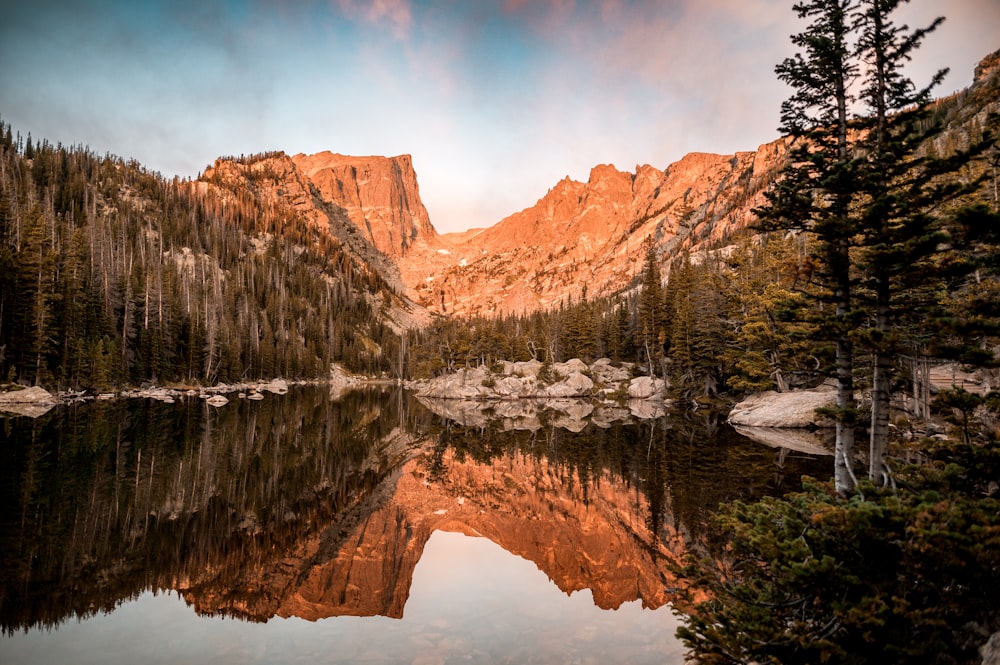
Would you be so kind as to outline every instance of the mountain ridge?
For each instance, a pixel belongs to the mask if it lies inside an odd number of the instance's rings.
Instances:
[[[420,309],[428,314],[500,316],[542,310],[585,297],[613,296],[634,289],[645,254],[651,247],[666,269],[672,257],[722,243],[752,225],[755,208],[765,203],[765,194],[785,164],[790,139],[781,136],[752,150],[725,155],[694,151],[661,169],[646,163],[628,173],[606,163],[593,166],[585,183],[564,176],[533,204],[502,219],[490,227],[438,235],[423,205],[411,156],[354,157],[328,152],[287,157],[298,179],[287,191],[278,180],[266,195],[274,205],[290,205],[316,222],[323,221],[348,244],[353,241],[343,229],[355,228],[368,244],[353,242],[360,253]],[[976,125],[983,126],[990,112],[1000,109],[997,94],[1000,52],[985,57],[976,68],[974,83],[963,92],[932,102],[951,129],[933,139],[930,150],[948,150],[948,143],[968,143]],[[305,203],[291,195],[296,189],[309,190]],[[227,168],[217,160],[214,169]]]

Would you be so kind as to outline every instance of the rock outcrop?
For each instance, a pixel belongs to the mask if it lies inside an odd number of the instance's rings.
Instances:
[[[437,236],[419,194],[417,179],[410,154],[391,157],[368,156],[364,157],[346,156],[329,152],[323,152],[311,155],[298,154],[291,158],[297,169],[314,188],[313,193],[325,202],[340,209],[376,248],[388,256],[398,258],[419,240],[424,240]]]
[[[658,400],[662,403],[666,398],[666,383],[661,379],[642,376],[632,378],[634,366],[631,362],[614,364],[609,360],[602,358],[589,365],[578,359],[552,364],[546,371],[541,361],[507,362],[495,371],[485,366],[459,370],[433,379],[410,382],[409,386],[421,397],[443,400],[505,400],[567,398],[597,398],[608,399],[626,396],[634,400]]]
[[[483,426],[490,422],[499,422],[503,429],[539,430],[543,423],[578,432],[591,422],[603,427],[618,422],[658,418],[665,414],[668,403],[666,381],[645,376],[632,377],[633,363],[613,363],[604,357],[588,365],[579,359],[553,364],[547,370],[539,361],[507,362],[494,370],[486,367],[464,369],[429,380],[414,381],[409,384],[423,404],[437,414],[465,425]]]
[[[332,238],[350,260],[351,272],[361,275],[371,272],[377,273],[391,286],[395,295],[382,294],[382,302],[372,301],[373,306],[384,313],[386,322],[401,330],[425,325],[430,320],[427,311],[405,297],[407,289],[397,261],[411,249],[429,244],[435,248],[441,245],[420,197],[415,173],[410,155],[392,157],[352,157],[326,152],[310,155],[299,154],[291,157],[281,151],[248,157],[217,159],[192,187],[204,193],[210,191],[223,200],[238,204],[244,196],[255,198],[265,209],[282,212],[286,223],[290,221]],[[255,230],[264,247],[281,228],[261,228]],[[435,255],[432,249],[423,254]],[[343,272],[346,266],[337,266]]]
[[[61,401],[58,398],[39,386],[22,388],[18,387],[13,390],[6,390],[0,391],[0,412],[35,418],[45,414]]]
[[[592,297],[617,294],[635,287],[648,245],[664,260],[686,250],[697,251],[721,244],[755,220],[754,209],[765,202],[764,195],[786,162],[788,139],[781,138],[750,151],[726,155],[691,153],[665,168],[640,164],[630,173],[606,164],[593,167],[586,182],[563,178],[532,206],[509,216],[486,229],[443,235],[436,234],[420,198],[411,157],[351,157],[328,152],[290,157],[281,152],[247,160],[218,160],[200,180],[200,186],[238,186],[301,215],[308,222],[333,234],[358,257],[427,310],[443,314],[500,315],[546,309],[586,291]],[[934,136],[927,148],[944,155],[951,146],[968,146],[1000,107],[996,92],[1000,82],[1000,55],[994,53],[980,62],[972,88],[937,102],[948,127]],[[412,323],[418,325],[428,318],[415,317]]]
[[[831,427],[835,424],[831,419],[817,414],[817,409],[834,407],[836,403],[836,391],[830,387],[823,386],[812,390],[802,390],[780,393],[772,391],[751,395],[736,405],[730,413],[728,420],[733,426],[784,428],[808,428]]]

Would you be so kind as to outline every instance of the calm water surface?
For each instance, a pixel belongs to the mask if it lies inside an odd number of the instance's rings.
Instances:
[[[221,663],[683,663],[672,605],[678,589],[669,567],[689,550],[719,546],[705,522],[720,501],[794,489],[801,474],[828,475],[829,459],[767,447],[736,434],[709,415],[636,420],[621,411],[586,414],[562,404],[505,417],[495,409],[459,416],[418,403],[401,392],[364,392],[336,398],[320,387],[303,387],[259,401],[237,400],[217,409],[193,397],[170,404],[140,400],[61,407],[39,418],[0,417],[0,622],[0,663],[216,662]]]

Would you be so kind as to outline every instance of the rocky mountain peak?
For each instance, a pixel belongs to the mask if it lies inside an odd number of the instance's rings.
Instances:
[[[324,201],[341,209],[354,224],[381,252],[390,257],[400,257],[421,237],[425,238],[437,236],[427,212],[420,198],[416,175],[411,156],[406,154],[393,157],[367,156],[361,157],[347,156],[327,151],[310,155],[298,154],[291,159],[315,189],[314,193]]]
[[[594,166],[585,184],[565,177],[533,205],[470,237],[453,237],[446,254],[431,258],[417,251],[401,259],[400,266],[412,297],[435,312],[492,315],[525,312],[555,306],[562,300],[580,298],[586,285],[588,296],[608,295],[629,289],[635,282],[650,238],[664,254],[692,248],[744,228],[752,217],[751,209],[763,202],[762,192],[783,161],[784,143],[780,141],[750,152],[733,155],[691,154],[662,170],[649,165],[636,166],[634,173],[624,172],[609,164]]]
[[[252,190],[285,203],[316,224],[328,228],[412,299],[431,311],[446,314],[504,315],[553,307],[586,293],[591,297],[616,294],[633,288],[650,242],[662,258],[725,241],[755,221],[753,210],[765,202],[764,192],[773,183],[785,161],[790,140],[783,137],[752,150],[728,155],[693,152],[662,169],[646,164],[636,166],[633,173],[621,171],[611,164],[593,166],[585,183],[566,177],[554,184],[534,205],[513,214],[486,229],[438,236],[420,199],[413,161],[409,155],[356,157],[327,152],[289,157],[282,152],[248,164],[217,162],[205,177],[226,180],[244,177]],[[967,146],[995,109],[1000,50],[983,59],[976,70],[976,83],[967,91],[937,102],[951,128],[936,138],[941,151],[950,143]]]
[[[978,83],[989,78],[1000,70],[1000,50],[997,50],[980,61],[974,71],[974,83]]]

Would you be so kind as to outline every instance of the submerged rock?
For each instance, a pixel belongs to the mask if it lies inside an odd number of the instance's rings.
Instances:
[[[565,379],[546,388],[545,394],[552,397],[582,397],[589,396],[592,392],[594,388],[594,383],[590,378],[578,371],[571,371]]]

